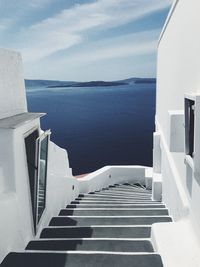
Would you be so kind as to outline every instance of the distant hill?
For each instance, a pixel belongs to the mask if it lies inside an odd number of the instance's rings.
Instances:
[[[156,79],[154,78],[140,78],[135,77],[131,78],[117,81],[95,81],[83,82],[67,81],[47,80],[28,80],[30,79],[25,80],[25,84],[26,88],[36,88],[36,89],[40,87],[52,88],[71,87],[90,87],[109,86],[117,86],[131,84],[135,83],[140,84],[156,83]]]
[[[63,87],[92,87],[109,86],[115,86],[126,85],[129,83],[121,82],[113,82],[97,81],[93,81],[89,82],[79,82],[71,84],[65,84],[55,85],[47,86],[48,88]]]
[[[136,84],[143,83],[156,83],[156,78],[144,78],[132,77],[134,78],[123,79],[125,80],[120,80],[117,82],[121,82],[134,83],[138,83]]]
[[[25,86],[30,88],[31,87],[38,87],[42,86],[43,87],[47,87],[53,85],[51,86],[56,85],[54,86],[66,84],[68,85],[71,84],[69,85],[76,83],[72,81],[64,81],[48,80],[32,80],[26,79],[25,82]]]
[[[135,81],[136,84],[149,83],[156,83],[156,79],[154,78],[140,78]]]

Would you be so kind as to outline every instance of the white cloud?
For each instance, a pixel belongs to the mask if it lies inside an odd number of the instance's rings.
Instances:
[[[0,19],[0,31],[4,31],[7,30],[12,22],[12,20],[10,19]]]
[[[79,53],[77,51],[70,55],[66,55],[59,63],[63,62],[63,64],[81,64],[82,61],[84,65],[85,64],[97,61],[112,59],[126,58],[126,57],[143,55],[148,54],[155,52],[158,38],[160,31],[158,30],[153,30],[151,31],[147,31],[131,34],[104,40],[99,42],[91,43],[90,46],[85,49],[80,49]]]
[[[30,62],[26,62],[26,73],[27,77],[38,78],[43,78],[52,79],[50,78],[65,80],[81,80],[102,79],[113,80],[134,75],[150,76],[155,74],[155,54],[158,36],[159,36],[159,30],[154,30],[150,31],[146,31],[138,33],[130,34],[91,43],[83,48],[84,47],[78,47],[73,52],[69,51],[65,51],[62,56],[53,58],[55,59],[48,58],[38,64],[31,64]],[[149,56],[154,59],[148,63]],[[152,74],[147,75],[148,71]],[[138,68],[140,68],[140,72],[138,72]],[[55,65],[56,67],[56,73],[55,70]]]
[[[30,61],[40,59],[58,51],[71,47],[83,41],[86,32],[97,31],[102,28],[104,29],[108,27],[115,27],[135,20],[153,12],[160,10],[169,6],[170,1],[152,0],[99,0],[93,3],[76,5],[69,9],[64,10],[58,14],[50,18],[44,20],[26,29],[20,33],[18,48],[23,53],[25,60]]]
[[[81,42],[81,36],[77,35],[74,34],[74,35],[66,33],[64,36],[62,32],[55,32],[53,36],[53,39],[51,35],[45,35],[45,39],[41,38],[37,43],[37,37],[36,39],[32,41],[32,46],[28,46],[21,49],[22,55],[24,59],[24,61],[36,61],[60,50],[69,48],[70,47]]]
[[[25,18],[32,17],[35,12],[35,14],[37,13],[39,9],[44,9],[47,5],[51,4],[53,0],[29,0],[31,1],[23,0],[13,0],[15,1],[9,0],[0,0],[0,32],[5,32],[11,30],[11,32],[14,28],[16,34],[17,32],[18,34],[18,28],[23,27],[25,25],[21,25],[21,21]]]

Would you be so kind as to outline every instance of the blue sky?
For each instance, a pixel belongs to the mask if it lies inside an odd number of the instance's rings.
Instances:
[[[23,57],[25,77],[35,79],[50,79],[86,81],[87,80],[116,80],[131,77],[155,77],[156,73],[156,51],[157,41],[170,7],[172,0],[28,0],[0,0],[0,47],[13,49],[21,52]]]

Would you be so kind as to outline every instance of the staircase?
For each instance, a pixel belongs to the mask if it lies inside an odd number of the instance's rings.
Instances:
[[[95,267],[101,266],[138,267],[163,267],[161,258],[159,254],[155,253],[150,238],[152,224],[158,222],[170,222],[172,221],[164,204],[151,200],[151,192],[139,184],[117,184],[93,193],[79,195],[79,197],[64,209],[61,210],[58,216],[51,219],[49,226],[42,231],[39,239],[29,242],[24,252],[12,252],[5,258],[1,266],[4,267]]]

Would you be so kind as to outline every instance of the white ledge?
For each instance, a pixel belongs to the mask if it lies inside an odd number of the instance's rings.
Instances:
[[[150,168],[151,167],[127,165],[129,166],[107,166],[100,169],[90,174],[89,174],[82,178],[78,179],[79,183],[80,191],[80,193],[86,193],[102,189],[102,188],[107,187],[116,183],[123,183],[127,182],[134,183],[140,183],[144,185],[145,185],[146,181],[145,180],[147,174],[149,176],[151,172],[149,171],[147,172],[147,169],[152,169]]]
[[[22,125],[27,123],[31,121],[41,117],[45,115],[45,113],[32,113],[26,112],[24,113],[18,114],[13,116],[1,119],[0,120],[0,128],[7,129],[15,129]]]

